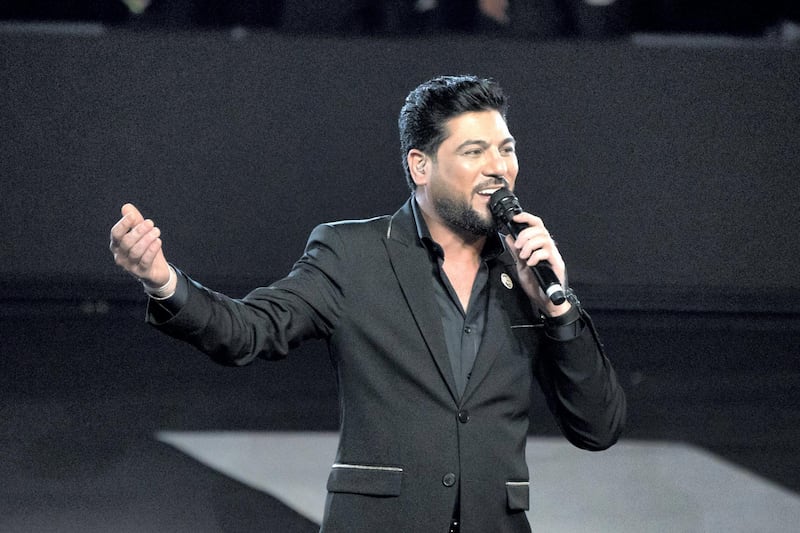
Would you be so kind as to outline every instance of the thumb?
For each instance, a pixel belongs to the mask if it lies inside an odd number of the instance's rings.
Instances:
[[[130,203],[125,203],[121,209],[121,213],[123,217],[129,217],[130,221],[135,225],[145,220],[141,213],[134,205]]]

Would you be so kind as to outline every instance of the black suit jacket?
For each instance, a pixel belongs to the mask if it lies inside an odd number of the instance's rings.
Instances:
[[[603,449],[616,441],[625,417],[625,400],[612,368],[589,328],[573,341],[557,342],[544,335],[543,323],[518,285],[513,260],[507,251],[489,264],[489,305],[485,334],[464,394],[458,397],[431,285],[431,262],[418,237],[409,200],[394,216],[321,225],[311,233],[305,253],[286,278],[235,301],[191,282],[187,304],[166,323],[149,318],[161,330],[192,343],[221,363],[242,365],[258,357],[284,357],[294,345],[308,338],[326,338],[338,381],[340,400],[340,445],[329,478],[323,532],[445,532],[458,497],[463,533],[529,531],[526,515],[530,482],[525,453],[533,378],[538,379],[561,429],[571,442],[585,449]],[[500,279],[508,275],[515,285],[510,289]]]

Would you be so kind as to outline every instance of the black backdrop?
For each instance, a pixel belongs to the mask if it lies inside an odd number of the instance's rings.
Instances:
[[[68,293],[128,281],[114,266],[107,248],[107,234],[123,201],[135,202],[162,227],[168,258],[205,283],[238,291],[283,275],[302,251],[308,231],[318,222],[391,213],[408,195],[400,164],[395,118],[405,95],[417,83],[440,73],[471,73],[496,77],[511,95],[510,128],[518,141],[521,169],[518,192],[524,206],[544,217],[560,244],[576,285],[586,286],[595,307],[800,311],[799,238],[800,49],[736,42],[732,47],[698,42],[669,47],[646,41],[534,43],[464,37],[420,40],[291,37],[264,33],[142,33],[87,28],[82,34],[0,32],[0,241],[3,247],[0,274],[6,296],[26,296],[25,291],[50,281]]]

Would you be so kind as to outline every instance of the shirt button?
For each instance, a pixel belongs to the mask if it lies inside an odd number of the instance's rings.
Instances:
[[[464,424],[465,424],[470,421],[470,416],[469,411],[465,410],[462,410],[458,412],[457,417],[460,422]]]
[[[472,332],[472,328],[468,326],[466,326],[463,331],[467,334],[470,334]]]
[[[445,487],[451,487],[455,484],[456,480],[456,475],[453,473],[448,473],[443,476],[442,482]]]

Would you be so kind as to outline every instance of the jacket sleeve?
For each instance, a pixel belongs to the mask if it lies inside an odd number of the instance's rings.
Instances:
[[[242,299],[233,299],[211,290],[188,278],[188,295],[185,304],[171,316],[165,317],[154,308],[155,302],[148,305],[147,321],[166,334],[188,342],[221,364],[241,366],[258,357],[275,359],[285,357],[291,349],[305,339],[326,337],[331,333],[341,311],[344,297],[340,278],[345,247],[334,226],[322,225],[314,229],[309,237],[305,252],[286,277],[268,286],[255,289]]]
[[[617,441],[625,425],[627,408],[625,395],[614,369],[605,354],[596,331],[588,314],[582,312],[585,324],[578,336],[570,340],[560,341],[545,337],[537,363],[537,378],[560,428],[567,439],[577,447],[594,451],[606,449]]]

